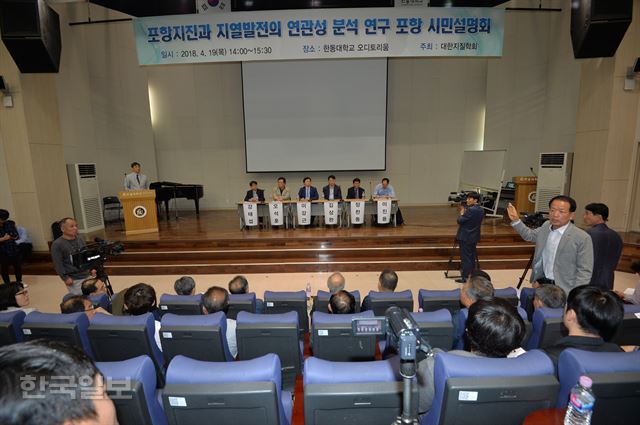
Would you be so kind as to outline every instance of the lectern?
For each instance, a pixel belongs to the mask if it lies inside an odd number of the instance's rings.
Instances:
[[[155,190],[134,190],[130,191],[123,191],[118,194],[122,205],[125,221],[125,234],[130,235],[158,232],[157,213],[155,200],[156,194]]]
[[[537,185],[537,177],[533,176],[517,176],[512,178],[516,185],[515,198],[514,200],[516,209],[520,212],[524,212],[531,213],[535,212],[535,197]]]

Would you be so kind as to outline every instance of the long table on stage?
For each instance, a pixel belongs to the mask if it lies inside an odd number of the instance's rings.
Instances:
[[[367,199],[346,199],[340,201],[328,200],[300,201],[303,202],[311,202],[311,215],[312,219],[316,217],[322,220],[323,226],[325,221],[324,212],[324,203],[329,202],[339,202],[339,207],[338,227],[348,227],[352,226],[351,219],[350,202],[365,201],[365,208],[364,212],[365,218],[363,225],[366,225],[367,217],[370,217],[370,223],[373,225],[374,218],[377,214],[377,200]],[[293,201],[282,201],[284,218],[284,228],[294,228],[299,225],[297,222],[297,204],[299,201],[291,200]],[[269,206],[269,202],[256,202],[257,207],[258,227],[267,228],[271,227]],[[397,226],[396,217],[398,209],[398,199],[391,199],[391,224]],[[247,227],[245,222],[244,213],[244,202],[238,202],[237,211],[239,217],[241,230]]]

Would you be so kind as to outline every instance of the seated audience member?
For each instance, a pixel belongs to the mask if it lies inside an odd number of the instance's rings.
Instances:
[[[105,283],[100,279],[96,277],[92,277],[84,280],[81,284],[81,288],[82,294],[86,296],[106,294],[107,290]]]
[[[398,278],[397,273],[389,269],[384,269],[379,277],[377,289],[378,292],[394,292],[397,286]],[[368,294],[363,300],[361,308],[362,311],[371,310],[371,306]]]
[[[340,186],[336,184],[336,179],[334,175],[330,175],[328,178],[328,185],[323,187],[323,195],[325,200],[338,200],[342,199],[342,195]]]
[[[352,184],[353,182],[353,186],[348,189],[347,195],[347,199],[364,199],[365,197],[365,191],[364,189],[360,187],[361,181],[359,178],[354,178]]]
[[[237,275],[231,280],[230,280],[228,285],[230,294],[246,294],[250,293],[249,287],[249,283],[245,276],[241,275]],[[264,309],[264,304],[263,300],[256,298],[256,313],[259,314],[263,313]]]
[[[341,273],[335,272],[328,277],[327,283],[327,287],[330,293],[333,294],[339,291],[344,290],[346,284],[345,279]]]
[[[176,280],[174,284],[174,289],[177,295],[195,295],[195,290],[196,284],[193,278],[189,276],[183,276]]]
[[[247,202],[251,201],[252,202],[265,202],[264,190],[258,189],[258,185],[257,181],[250,181],[250,190],[248,190],[243,201]]]
[[[228,313],[229,303],[229,299],[227,290],[217,286],[212,286],[203,294],[203,304],[202,308],[203,314],[211,314],[220,312]],[[227,327],[226,334],[227,344],[231,355],[235,358],[237,354],[236,327],[236,321],[232,319],[227,318]]]
[[[553,285],[542,285],[535,289],[533,303],[533,307],[537,309],[541,307],[548,308],[564,308],[566,301],[566,294],[560,287]]]
[[[566,307],[563,317],[563,322],[568,331],[568,336],[562,338],[552,346],[544,349],[556,367],[561,353],[567,348],[574,348],[587,351],[600,352],[617,352],[622,351],[618,345],[608,342],[615,334],[623,319],[624,313],[622,302],[612,291],[604,291],[596,286],[579,286],[571,290],[567,298]]]
[[[633,304],[640,305],[640,282],[639,280],[634,289],[629,288],[630,290],[623,292],[619,291],[615,291],[618,296],[628,303]],[[632,271],[640,278],[640,260],[632,261],[631,267]]]
[[[465,308],[469,308],[472,304],[481,299],[486,300],[492,299],[494,295],[494,288],[490,280],[484,277],[480,273],[471,274],[471,275],[463,285],[460,292],[460,302]]]
[[[40,339],[32,341],[0,347],[0,423],[4,425],[118,425],[114,404],[108,397],[103,377],[87,355],[75,347],[60,342]]]
[[[0,311],[8,311],[21,310],[28,314],[36,310],[35,308],[30,308],[29,305],[30,301],[27,286],[20,282],[12,282],[12,283],[0,285]]]
[[[479,300],[471,305],[464,335],[467,351],[457,350],[448,351],[452,354],[469,357],[482,357],[505,358],[519,347],[525,333],[525,324],[514,306],[504,299],[496,298],[490,300]],[[419,412],[422,414],[430,409],[434,399],[434,376],[435,356],[421,359],[418,363],[417,377],[419,390]],[[434,349],[434,353],[444,352],[439,349]]]
[[[463,307],[468,309],[472,305],[479,300],[491,300],[494,295],[494,288],[490,280],[485,277],[490,275],[480,270],[477,270],[469,274],[471,275],[462,286],[460,293],[460,302]],[[452,321],[454,329],[453,333],[454,337],[453,346],[458,345],[462,334],[459,321],[459,312],[458,310],[453,313]]]
[[[123,310],[125,314],[135,316],[142,315],[148,313],[152,313],[155,320],[155,333],[154,335],[156,343],[159,349],[162,350],[159,333],[161,325],[160,320],[160,313],[157,307],[157,300],[155,291],[153,287],[145,283],[139,283],[128,288],[124,294],[124,305]]]
[[[68,314],[80,312],[84,312],[87,316],[89,320],[92,320],[96,313],[100,313],[104,314],[111,315],[111,314],[102,308],[93,304],[90,299],[86,296],[73,296],[61,304],[61,313]]]
[[[328,306],[328,312],[334,314],[351,314],[355,313],[355,298],[349,291],[341,290],[331,295]]]

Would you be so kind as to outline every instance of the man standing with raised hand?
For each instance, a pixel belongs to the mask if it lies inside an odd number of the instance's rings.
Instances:
[[[509,202],[507,210],[512,226],[521,236],[525,240],[536,244],[530,280],[535,288],[540,284],[555,284],[564,290],[567,295],[575,287],[589,284],[591,280],[594,260],[593,253],[593,244],[590,236],[572,223],[577,206],[575,200],[567,196],[560,195],[551,199],[549,206],[549,218],[543,225],[536,229],[530,229],[520,220],[518,210]]]

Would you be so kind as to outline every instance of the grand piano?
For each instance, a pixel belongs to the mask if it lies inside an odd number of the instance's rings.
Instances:
[[[161,205],[164,201],[166,216],[167,220],[169,217],[169,200],[176,198],[182,198],[194,200],[196,212],[199,217],[199,199],[203,197],[203,185],[195,184],[183,184],[179,183],[162,181],[163,182],[154,182],[150,184],[149,188],[156,191],[156,203],[159,214],[161,213]]]

